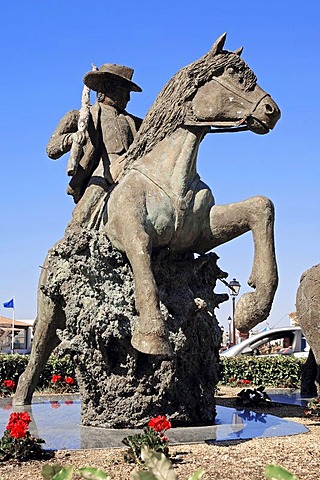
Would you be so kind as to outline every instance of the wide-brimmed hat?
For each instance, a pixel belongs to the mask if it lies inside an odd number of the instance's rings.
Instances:
[[[99,70],[94,70],[86,73],[83,79],[84,84],[92,90],[104,93],[104,83],[111,79],[125,86],[132,91],[142,92],[141,88],[131,80],[134,72],[132,68],[115,64],[103,64]]]

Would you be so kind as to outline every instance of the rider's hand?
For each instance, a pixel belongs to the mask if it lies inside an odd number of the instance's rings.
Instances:
[[[73,142],[77,143],[82,146],[85,142],[86,141],[86,137],[85,132],[79,131],[76,132],[71,135],[72,144]]]

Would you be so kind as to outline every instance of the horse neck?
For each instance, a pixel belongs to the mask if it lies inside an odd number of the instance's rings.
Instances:
[[[190,185],[197,175],[196,167],[196,163],[198,148],[204,134],[202,129],[198,127],[180,127],[167,137],[160,142],[145,156],[136,164],[139,170],[164,188],[182,198],[187,192]]]

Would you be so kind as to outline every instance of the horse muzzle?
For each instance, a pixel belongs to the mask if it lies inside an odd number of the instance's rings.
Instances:
[[[246,122],[247,127],[253,132],[259,134],[265,134],[272,130],[280,118],[281,114],[280,110],[278,106],[272,99],[269,95],[265,95],[261,100],[256,106],[252,113],[247,117]]]

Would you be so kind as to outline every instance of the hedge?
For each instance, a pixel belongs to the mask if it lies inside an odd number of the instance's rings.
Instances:
[[[280,355],[275,356],[257,357],[246,356],[238,357],[221,357],[221,373],[220,371],[221,384],[225,385],[232,384],[238,380],[249,380],[254,386],[285,387],[299,388],[301,381],[301,374],[302,366],[306,359]]]
[[[69,356],[58,358],[53,355],[51,355],[40,377],[37,388],[45,388],[50,387],[52,375],[57,374],[63,377],[71,377],[75,378],[74,368],[71,360]],[[0,354],[0,386],[5,379],[14,380],[17,385],[19,376],[22,374],[26,367],[29,360],[29,355],[11,354]]]
[[[230,358],[225,357],[221,357],[221,363],[220,380],[223,385],[233,384],[236,380],[249,380],[252,385],[258,386],[260,385],[272,387],[299,387],[301,380],[301,368],[306,359],[301,359],[289,356],[284,356],[278,355],[267,357],[251,357],[247,356]],[[57,374],[66,377],[70,376],[75,378],[74,366],[69,356],[66,356],[58,358],[53,355],[51,355],[40,377],[38,385],[38,389],[50,387],[51,381],[52,374]],[[29,355],[9,354],[0,354],[0,386],[4,380],[9,379],[14,380],[16,384],[19,377],[25,369],[29,359]]]

